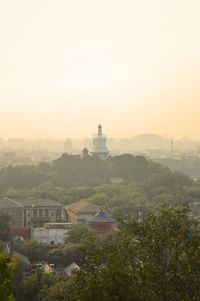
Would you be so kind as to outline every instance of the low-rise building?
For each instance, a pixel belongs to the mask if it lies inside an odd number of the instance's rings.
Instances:
[[[44,263],[41,267],[40,269],[43,273],[48,274],[56,274],[56,270],[53,264]]]
[[[85,223],[86,223],[87,219],[91,218],[92,217],[99,211],[99,207],[97,205],[89,203],[83,200],[76,202],[68,205],[64,207],[66,212],[67,218],[68,216],[68,221],[72,223],[72,224]]]
[[[36,240],[42,243],[44,243],[48,245],[57,245],[64,244],[66,238],[68,234],[68,229],[72,228],[70,223],[46,223],[44,227],[40,228],[32,228],[31,231],[31,238]]]
[[[64,269],[64,274],[68,276],[69,278],[71,276],[74,270],[78,270],[81,268],[74,262],[68,266]]]
[[[49,199],[25,199],[23,200],[19,200],[19,202],[23,205],[24,209],[24,226],[27,227],[31,227],[29,226],[36,227],[40,227],[49,222],[53,222],[61,221],[62,215],[62,205],[59,203],[53,200]]]
[[[11,226],[22,227],[24,227],[24,206],[18,201],[8,198],[3,198],[1,199],[0,200],[0,214],[5,213],[3,214],[7,214],[10,216]]]
[[[16,257],[16,258],[18,262],[19,263],[24,265],[31,266],[31,264],[28,258],[29,257],[27,257],[20,253],[14,250],[13,251],[13,247],[11,247],[7,245],[6,244],[5,250],[4,250],[6,254],[11,255],[15,257]]]
[[[24,199],[16,200],[9,198],[2,198],[0,201],[0,214],[5,213],[10,216],[11,224],[12,228],[22,228],[39,227],[43,226],[46,222],[53,222],[60,221],[62,217],[62,205],[59,203],[50,199]]]
[[[92,217],[87,220],[87,224],[88,224],[90,228],[96,232],[96,234],[101,235],[105,234],[113,230],[114,229],[113,227],[116,221],[116,220],[111,217],[106,213],[101,210],[96,214],[96,215]]]

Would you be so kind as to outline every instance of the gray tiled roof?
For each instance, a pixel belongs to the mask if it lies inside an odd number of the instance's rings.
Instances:
[[[115,221],[116,220],[110,217],[104,212],[100,210],[96,215],[92,217],[87,220],[88,223],[114,223]]]
[[[48,207],[52,206],[55,207],[61,207],[62,205],[60,203],[50,199],[21,199],[17,201],[19,202],[24,206],[31,207],[35,205],[35,206]]]
[[[19,261],[27,265],[31,265],[30,261],[29,261],[28,257],[27,257],[22,254],[17,252],[18,251],[13,251],[12,255],[16,257]]]
[[[18,201],[8,198],[3,198],[1,199],[0,200],[0,208],[21,208],[19,207],[23,208],[23,206],[20,201],[16,200]]]
[[[56,273],[56,269],[54,267],[47,263],[45,263],[40,269],[46,273]]]
[[[27,265],[31,265],[30,261],[29,261],[28,257],[27,257],[22,254],[18,252],[13,250],[11,254],[11,250],[8,244],[7,244],[4,251],[6,252],[6,254],[15,256],[19,261]]]
[[[62,205],[60,203],[50,199],[20,199],[16,200],[8,198],[2,198],[4,199],[0,199],[0,209],[3,208],[12,208],[35,207],[33,206],[42,207],[62,207]]]
[[[97,213],[99,211],[99,207],[97,205],[89,203],[84,200],[83,200],[76,202],[68,205],[64,207],[67,209],[68,209],[76,214],[79,213]]]
[[[80,267],[74,262],[68,266],[64,269],[65,275],[66,273],[68,277],[69,276],[70,277],[72,273],[72,271],[78,269],[79,271]]]

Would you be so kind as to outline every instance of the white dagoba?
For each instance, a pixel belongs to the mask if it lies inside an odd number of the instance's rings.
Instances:
[[[97,156],[103,159],[106,159],[108,157],[109,151],[106,145],[106,136],[102,134],[102,127],[100,124],[98,127],[98,134],[94,136],[93,141],[93,147],[92,154]]]

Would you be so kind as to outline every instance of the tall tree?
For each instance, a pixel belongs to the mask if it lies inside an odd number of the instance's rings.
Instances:
[[[5,241],[9,241],[10,239],[10,219],[9,215],[5,213],[1,213],[0,216],[0,240]]]
[[[110,244],[100,246],[90,242],[85,251],[83,266],[80,270],[76,272],[77,276],[71,294],[74,301],[88,301],[92,300],[101,301],[121,301],[168,301],[183,300],[181,301],[199,300],[200,292],[200,247],[199,223],[188,218],[188,209],[179,210],[169,209],[162,209],[157,216],[151,216],[144,225],[133,221],[121,224],[119,234],[115,241]]]
[[[12,301],[13,299],[11,292],[12,286],[13,281],[12,281],[14,266],[15,268],[15,260],[9,256],[1,252],[0,253],[0,301]]]

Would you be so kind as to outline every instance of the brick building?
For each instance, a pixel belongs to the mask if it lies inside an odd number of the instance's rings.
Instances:
[[[76,202],[68,205],[64,207],[68,220],[68,221],[72,223],[72,224],[85,223],[87,219],[92,217],[99,211],[99,207],[97,205],[89,203],[83,200]]]
[[[10,216],[11,224],[11,228],[21,228],[40,227],[49,222],[56,222],[61,220],[62,214],[62,205],[59,203],[50,199],[24,199],[16,200],[8,198],[0,199],[0,214],[5,213]]]

